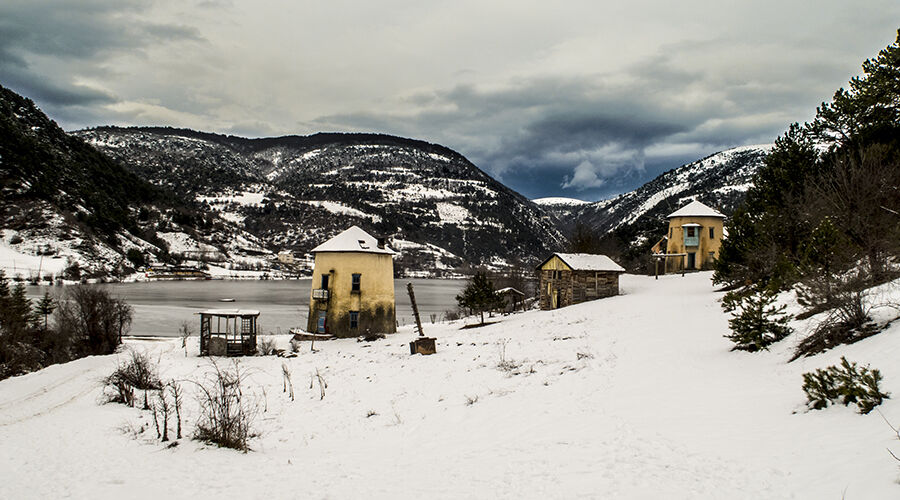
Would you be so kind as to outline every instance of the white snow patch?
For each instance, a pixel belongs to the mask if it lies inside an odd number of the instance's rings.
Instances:
[[[442,224],[462,224],[472,219],[472,215],[470,211],[464,207],[452,203],[444,202],[438,202],[436,205],[438,214]]]
[[[372,214],[368,214],[359,210],[337,202],[317,200],[302,200],[301,203],[305,203],[314,206],[320,207],[332,213],[354,216],[355,217],[372,219],[375,222],[379,222],[382,220],[380,216]]]

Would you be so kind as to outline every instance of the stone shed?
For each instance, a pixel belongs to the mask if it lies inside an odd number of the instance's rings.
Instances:
[[[540,281],[540,308],[544,310],[553,309],[605,297],[619,295],[619,275],[626,271],[607,256],[596,254],[568,253],[555,253],[537,267]]]

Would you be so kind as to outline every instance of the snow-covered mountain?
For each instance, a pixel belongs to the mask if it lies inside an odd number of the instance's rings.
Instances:
[[[221,223],[206,213],[186,206],[165,190],[155,188],[78,138],[67,134],[28,99],[0,86],[0,246],[0,268],[10,277],[30,280],[63,278],[70,279],[127,274],[149,261],[187,250],[199,250],[227,258],[242,253],[256,254],[264,250],[254,238],[237,228],[223,229]],[[220,239],[226,231],[234,237]]]
[[[568,222],[573,225],[578,222],[588,227],[597,234],[615,238],[623,248],[622,252],[643,252],[665,234],[667,226],[666,216],[694,198],[729,215],[743,199],[752,182],[753,177],[762,164],[772,145],[756,145],[735,148],[723,151],[666,172],[633,191],[606,200],[579,206],[572,213]]]
[[[399,269],[444,271],[466,266],[498,266],[538,260],[548,252],[565,247],[566,239],[549,216],[533,203],[488,176],[460,154],[442,146],[404,138],[371,134],[321,134],[261,139],[249,139],[168,128],[123,128],[105,127],[73,133],[124,164],[152,184],[168,188],[211,209],[260,238],[273,252],[287,249],[299,255],[354,223],[375,234],[390,236],[402,252],[396,263]]]

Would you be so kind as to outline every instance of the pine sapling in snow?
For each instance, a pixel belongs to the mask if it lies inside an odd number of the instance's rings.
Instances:
[[[830,366],[826,368],[803,374],[803,389],[807,396],[809,407],[813,409],[822,409],[835,402],[839,402],[846,406],[852,403],[856,404],[860,414],[867,414],[891,395],[881,392],[879,387],[882,377],[879,370],[875,369],[870,370],[868,365],[859,368],[856,362],[852,363],[842,356],[840,366]]]
[[[725,336],[736,344],[732,350],[744,350],[753,352],[765,349],[770,345],[790,335],[792,329],[786,325],[792,317],[783,313],[785,306],[774,306],[775,297],[773,292],[762,290],[755,293],[742,297],[739,304],[740,312],[734,314],[728,323],[733,333]]]

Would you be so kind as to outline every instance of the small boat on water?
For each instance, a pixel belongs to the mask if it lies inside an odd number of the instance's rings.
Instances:
[[[233,298],[221,298],[220,297],[219,302],[235,302],[235,299]]]

